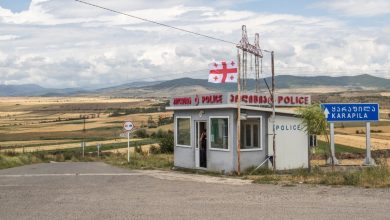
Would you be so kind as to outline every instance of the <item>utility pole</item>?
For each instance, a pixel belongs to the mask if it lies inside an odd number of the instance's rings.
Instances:
[[[240,67],[240,55],[239,50],[237,50],[238,68],[237,90],[238,99],[237,102],[237,129],[236,127],[237,131],[237,174],[240,175],[240,159],[241,139],[240,141],[241,135],[241,128],[240,130],[241,124],[241,113],[240,115],[241,107],[241,94],[240,92],[241,88],[240,82],[241,78],[240,76],[241,72]]]
[[[82,154],[83,159],[85,156],[85,141],[86,125],[86,115],[83,115],[83,134],[82,149],[83,151]]]
[[[275,131],[275,94],[275,80],[274,61],[274,51],[271,51],[271,62],[272,80],[272,116],[273,134],[273,169],[275,172],[276,168],[276,145],[275,140],[276,136]]]

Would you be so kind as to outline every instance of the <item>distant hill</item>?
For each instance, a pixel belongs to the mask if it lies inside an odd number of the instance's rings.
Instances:
[[[0,83],[0,96],[66,96],[79,93],[82,92],[86,92],[81,89],[75,88],[53,89],[49,88],[45,88],[38,85],[33,84],[11,85],[1,85]]]
[[[373,76],[366,74],[361,75],[353,76],[341,76],[337,77],[321,76],[312,76],[314,77],[306,76],[294,76],[286,75],[276,76],[277,87],[280,88],[308,87],[313,86],[333,86],[354,87],[362,89],[367,88],[390,89],[390,79],[387,79]]]
[[[100,95],[107,96],[134,97],[168,97],[172,95],[202,93],[221,91],[223,92],[236,91],[237,86],[235,83],[219,84],[208,83],[206,79],[180,78],[166,81],[144,82],[134,82],[95,90],[87,91],[75,88],[67,89],[52,89],[44,88],[40,86],[31,84],[23,85],[0,85],[0,96],[55,96],[78,95],[96,96]],[[387,79],[364,74],[365,75],[332,77],[328,76],[302,76],[280,75],[275,77],[276,83],[276,89],[293,89],[306,88],[327,87],[338,87],[350,90],[390,90],[390,79]],[[266,88],[265,80],[271,87],[271,78],[267,78],[259,81],[261,88]],[[247,81],[247,88],[255,88],[256,82],[253,78]]]

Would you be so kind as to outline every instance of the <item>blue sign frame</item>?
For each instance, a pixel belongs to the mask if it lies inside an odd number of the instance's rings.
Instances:
[[[327,121],[330,122],[372,122],[379,121],[379,103],[327,103],[325,104],[321,104],[321,108],[322,108]]]

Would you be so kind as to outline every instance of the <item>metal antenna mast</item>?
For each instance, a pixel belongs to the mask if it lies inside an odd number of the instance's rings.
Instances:
[[[256,75],[256,80],[259,70],[259,59],[264,57],[263,56],[261,49],[259,45],[259,35],[257,32],[255,35],[255,44],[250,44],[248,40],[246,27],[244,24],[242,27],[242,38],[239,43],[236,47],[238,48],[237,54],[238,58],[238,74],[237,93],[238,97],[237,106],[238,111],[237,114],[237,174],[240,175],[240,158],[241,142],[240,138],[241,134],[241,93],[242,88],[246,92],[247,86],[247,55],[248,53],[255,58],[256,68],[255,67]],[[242,52],[242,61],[240,58],[240,49]],[[241,87],[241,80],[243,85]],[[241,79],[242,75],[242,81]],[[257,91],[257,86],[256,89]]]

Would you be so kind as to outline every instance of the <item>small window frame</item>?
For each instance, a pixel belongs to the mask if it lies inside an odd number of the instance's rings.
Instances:
[[[263,142],[264,138],[263,129],[263,117],[261,116],[247,116],[248,119],[258,119],[259,123],[259,129],[258,127],[259,133],[259,147],[255,148],[243,149],[241,147],[240,151],[244,152],[251,151],[262,151],[263,149]],[[251,138],[253,138],[252,136]]]
[[[192,132],[193,132],[192,127],[192,117],[190,116],[176,116],[175,119],[175,136],[174,134],[175,142],[175,146],[177,147],[192,148],[192,141],[193,137]],[[184,145],[178,144],[178,119],[189,119],[190,121],[190,145]]]
[[[230,117],[228,116],[211,116],[209,117],[208,128],[208,145],[210,150],[217,151],[222,151],[229,152],[231,147],[230,146],[230,135],[231,131],[230,124]],[[227,123],[228,128],[227,147],[227,149],[219,148],[212,148],[211,141],[211,125],[212,127],[211,120],[214,119],[228,119],[228,125]]]

